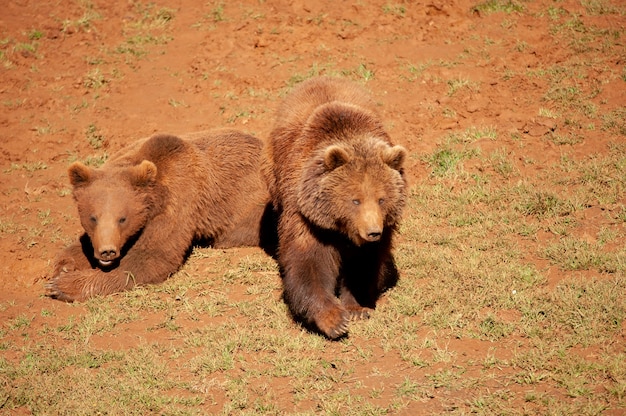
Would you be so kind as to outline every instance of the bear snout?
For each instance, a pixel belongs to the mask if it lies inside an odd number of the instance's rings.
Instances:
[[[369,242],[374,242],[379,241],[382,235],[382,229],[376,228],[369,228],[371,229],[366,229],[359,232],[360,236],[364,241]]]
[[[373,204],[365,204],[365,205],[361,214],[361,220],[358,229],[359,235],[362,240],[366,242],[375,242],[380,240],[383,230],[383,219],[379,208]]]
[[[106,214],[99,217],[95,231],[91,238],[94,249],[94,256],[102,266],[110,266],[114,260],[120,257],[120,248],[124,242],[121,233],[119,220],[117,220],[118,216]]]
[[[99,252],[95,254],[100,264],[104,266],[107,266],[111,264],[113,260],[115,260],[119,255],[117,248],[113,246],[104,246],[99,248]]]
[[[366,236],[366,240],[370,242],[378,241],[380,238],[382,234],[382,232],[377,230],[376,231],[372,231],[368,232]]]

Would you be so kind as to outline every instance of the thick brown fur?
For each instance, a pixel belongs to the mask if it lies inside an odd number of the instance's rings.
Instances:
[[[203,240],[217,248],[259,245],[261,222],[269,197],[259,169],[262,142],[256,138],[233,130],[212,130],[178,137],[162,134],[137,141],[121,151],[99,169],[92,169],[79,162],[72,164],[68,171],[84,234],[81,238],[58,255],[49,281],[46,286],[47,295],[65,301],[80,301],[96,295],[105,295],[126,290],[135,286],[163,282],[182,265],[194,241]]]
[[[287,97],[278,110],[275,124],[265,151],[262,168],[278,218],[278,261],[283,279],[284,297],[294,316],[333,339],[346,335],[350,318],[368,317],[382,292],[396,283],[398,276],[391,250],[393,235],[397,227],[405,201],[406,183],[402,166],[407,153],[403,147],[392,145],[369,96],[361,87],[347,81],[323,77],[304,82]]]

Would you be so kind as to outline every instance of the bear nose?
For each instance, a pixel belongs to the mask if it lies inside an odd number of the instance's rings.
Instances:
[[[377,231],[372,231],[367,234],[367,240],[371,242],[378,241],[380,238],[382,234],[381,232]]]
[[[115,248],[113,247],[106,247],[100,250],[100,258],[104,260],[111,260],[116,258],[117,256],[117,252]]]

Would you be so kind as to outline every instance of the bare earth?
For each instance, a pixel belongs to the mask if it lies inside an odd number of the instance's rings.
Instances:
[[[10,0],[0,13],[0,294],[0,320],[7,321],[27,311],[35,317],[43,309],[52,311],[59,322],[80,312],[82,305],[69,305],[43,297],[43,287],[54,254],[81,233],[66,174],[69,162],[111,154],[133,140],[158,132],[183,133],[218,127],[235,127],[267,140],[276,104],[295,82],[316,74],[346,76],[364,83],[375,97],[393,140],[410,150],[408,173],[412,185],[428,180],[430,168],[421,156],[432,153],[445,135],[479,126],[494,128],[499,140],[479,142],[484,152],[503,148],[522,177],[534,175],[566,155],[575,160],[589,155],[606,153],[610,143],[624,142],[624,135],[598,128],[592,129],[540,114],[540,108],[551,108],[544,98],[549,87],[545,78],[524,76],[529,71],[537,71],[575,60],[593,75],[581,82],[587,91],[595,82],[601,92],[592,100],[605,112],[625,107],[626,98],[623,76],[625,53],[593,61],[549,31],[553,24],[545,12],[552,3],[574,14],[583,8],[578,1],[524,1],[525,13],[488,13],[472,10],[477,3],[470,0],[428,0],[421,2],[350,1],[245,1],[217,3],[186,0],[140,4],[132,1],[54,1]],[[540,230],[533,242],[520,238],[520,246],[527,251],[528,261],[545,271],[551,286],[568,277],[568,272],[549,266],[530,245],[554,237]],[[136,346],[134,335],[164,319],[156,314],[135,324],[115,339],[92,338],[104,348],[122,348]],[[617,205],[591,207],[580,215],[580,233],[591,235],[610,222],[602,212]],[[626,20],[622,14],[588,16],[585,24],[623,32]],[[485,343],[452,340],[447,347],[461,354],[480,356]],[[223,252],[229,259],[262,252],[254,247]],[[556,131],[564,137],[585,137],[561,145],[549,139]],[[397,358],[386,364],[383,352],[375,358],[377,367],[397,366]],[[452,80],[467,80],[470,84],[451,95]],[[168,334],[156,331],[141,335],[155,341]],[[287,386],[276,386],[277,396],[289,395]],[[440,404],[413,411],[444,411]],[[154,15],[166,6],[172,15]],[[37,331],[33,331],[28,342],[37,343]],[[213,410],[222,408],[217,395]],[[626,204],[623,189],[618,204]],[[624,345],[624,324],[619,341]],[[616,225],[623,234],[624,223]],[[281,302],[278,290],[274,300]]]

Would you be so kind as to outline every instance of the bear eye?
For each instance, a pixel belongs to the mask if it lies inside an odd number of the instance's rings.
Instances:
[[[119,224],[124,224],[126,220],[126,217],[122,217],[118,220]]]
[[[89,219],[91,223],[95,224],[97,223],[97,219],[96,217],[92,215]]]
[[[359,201],[361,200],[356,199],[352,200],[352,202],[353,204],[359,206],[361,202]]]
[[[384,198],[380,198],[378,201],[379,205],[381,205],[385,202]]]

